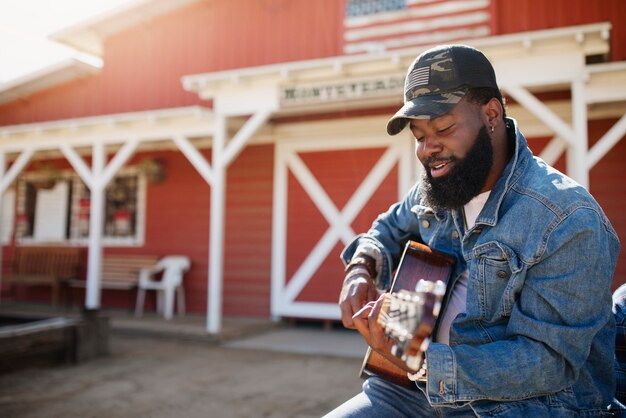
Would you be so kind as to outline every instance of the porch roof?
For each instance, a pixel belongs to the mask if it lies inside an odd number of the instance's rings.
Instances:
[[[8,153],[20,151],[28,147],[36,151],[45,151],[58,149],[60,141],[73,147],[91,147],[95,141],[101,141],[107,145],[120,145],[131,139],[137,139],[142,142],[149,141],[160,141],[169,140],[173,137],[182,135],[190,138],[211,136],[213,132],[213,113],[210,109],[199,106],[174,108],[106,115],[15,125],[0,127],[0,150]]]

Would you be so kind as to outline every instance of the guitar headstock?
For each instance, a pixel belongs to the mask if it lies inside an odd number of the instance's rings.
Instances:
[[[417,370],[422,361],[423,355],[428,346],[435,323],[441,309],[441,303],[447,287],[442,280],[432,281],[421,279],[417,283],[413,291],[403,289],[387,294],[379,316],[379,322],[384,329],[385,334],[394,341],[391,353],[405,362],[410,369]]]

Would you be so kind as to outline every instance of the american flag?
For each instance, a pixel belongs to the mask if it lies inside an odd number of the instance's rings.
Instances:
[[[489,36],[491,32],[490,21],[490,0],[346,0],[346,10],[344,22],[344,53],[349,54],[374,52],[414,46],[447,43],[458,40]]]

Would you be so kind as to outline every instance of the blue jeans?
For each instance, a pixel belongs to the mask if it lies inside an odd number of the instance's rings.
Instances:
[[[324,418],[371,418],[424,417],[457,418],[474,417],[478,416],[469,405],[459,406],[431,406],[421,389],[409,390],[376,377],[370,377],[363,385],[363,391],[324,416]],[[613,413],[606,411],[590,410],[582,412],[573,411],[562,407],[556,403],[549,406],[548,400],[540,398],[496,403],[494,407],[487,410],[483,410],[480,416],[486,416],[496,418],[567,418],[580,417],[590,418],[607,417],[622,418],[626,417],[621,410],[614,408]],[[474,406],[480,409],[485,409],[478,400]]]
[[[431,406],[421,390],[416,387],[415,390],[409,390],[376,377],[370,377],[363,383],[363,391],[326,415],[327,418],[353,418],[362,417],[373,418],[394,417],[472,417],[476,416],[469,406],[459,408],[443,407],[435,407]]]

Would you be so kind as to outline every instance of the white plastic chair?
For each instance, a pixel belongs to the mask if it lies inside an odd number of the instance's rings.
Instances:
[[[185,309],[185,300],[183,284],[183,275],[189,269],[191,264],[189,258],[185,256],[167,256],[160,259],[152,268],[144,268],[140,270],[136,306],[135,316],[141,316],[143,312],[146,290],[155,290],[157,293],[157,312],[164,314],[165,319],[172,319],[174,308],[174,294],[177,293],[178,311],[179,315],[184,315]],[[162,276],[160,280],[155,280],[155,276],[162,271]]]

